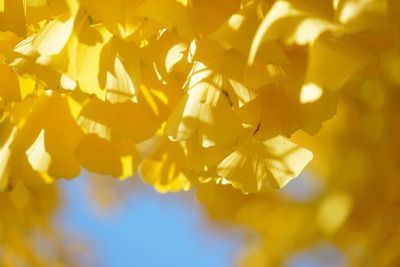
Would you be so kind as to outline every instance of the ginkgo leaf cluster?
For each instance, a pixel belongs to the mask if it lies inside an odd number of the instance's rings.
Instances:
[[[290,257],[309,248],[312,254],[323,243],[336,247],[349,266],[399,266],[399,217],[396,211],[399,204],[399,158],[400,18],[400,1],[393,0],[95,0],[0,0],[0,72],[2,77],[0,91],[0,189],[18,194],[23,189],[30,194],[43,190],[57,179],[78,177],[83,169],[124,179],[138,171],[144,180],[160,192],[175,192],[196,187],[198,199],[207,209],[211,218],[227,221],[255,230],[257,238],[248,238],[241,262],[243,266],[284,266]],[[296,192],[271,190],[283,187],[300,173],[310,161],[310,167],[298,183],[313,182],[305,189],[299,185]],[[16,212],[9,195],[5,201],[11,215]]]
[[[304,81],[298,75],[307,68],[302,60],[296,60],[303,52],[298,49],[289,51],[277,40],[258,42],[257,37],[264,26],[269,11],[274,12],[275,8],[261,1],[121,1],[58,0],[54,1],[4,1],[3,73],[7,77],[2,94],[2,123],[6,131],[2,148],[1,184],[3,190],[11,189],[21,178],[36,183],[50,183],[59,178],[72,178],[78,176],[83,167],[92,172],[111,175],[122,179],[133,175],[138,167],[143,178],[161,191],[187,189],[198,183],[229,183],[245,192],[259,192],[267,180],[273,187],[281,187],[297,176],[312,158],[312,153],[289,140],[291,134],[300,129],[313,133],[319,129],[323,121],[333,115],[334,107],[316,115],[312,114],[313,107],[304,105],[299,97],[299,91]],[[138,152],[137,145],[152,139],[157,149],[145,157]],[[334,103],[334,97],[329,96],[321,102]],[[12,15],[24,18],[16,21],[8,19]]]

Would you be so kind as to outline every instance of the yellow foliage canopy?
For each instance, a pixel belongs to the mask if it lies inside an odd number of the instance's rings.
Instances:
[[[345,236],[357,227],[365,203],[371,204],[371,214],[386,216],[363,191],[355,188],[365,181],[366,191],[374,187],[382,175],[370,166],[378,164],[388,179],[377,187],[379,197],[386,189],[392,194],[382,202],[384,207],[400,201],[394,189],[399,183],[391,181],[400,174],[398,158],[400,64],[400,6],[398,0],[270,0],[113,0],[0,0],[0,191],[24,188],[29,192],[35,192],[37,186],[53,183],[56,179],[78,177],[82,167],[94,173],[105,174],[123,179],[134,175],[137,168],[144,181],[162,193],[199,188],[199,198],[212,214],[258,229],[264,239],[257,251],[249,252],[256,263],[249,260],[246,266],[279,266],[287,254],[304,247],[318,236],[314,231],[302,232],[292,223],[301,220],[301,227],[315,226],[327,239],[337,234],[332,240],[355,260]],[[325,195],[303,205],[287,199],[268,187],[283,187],[300,174],[313,157],[313,171],[325,181]],[[346,117],[336,116],[331,132],[326,133],[322,124],[336,114],[338,99],[340,109]],[[389,253],[373,266],[395,266],[396,255]],[[287,244],[269,258],[258,251],[275,251],[267,239]],[[361,250],[370,251],[375,243],[373,237],[357,240]],[[293,243],[277,233],[281,233],[284,221],[290,238],[297,237]],[[140,153],[144,141],[153,145],[145,153]],[[284,212],[278,212],[271,207],[274,203],[282,205]],[[258,222],[258,214],[265,214],[265,210],[271,213]],[[331,213],[338,214],[335,220],[328,219]],[[296,142],[309,146],[311,150],[299,146]],[[276,222],[264,226],[266,221]],[[336,232],[343,226],[343,233]]]

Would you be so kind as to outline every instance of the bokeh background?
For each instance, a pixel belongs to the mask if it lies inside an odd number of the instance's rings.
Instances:
[[[140,178],[136,177],[122,182],[105,176],[95,176],[91,177],[87,173],[72,181],[61,181],[60,184],[65,202],[54,223],[61,229],[77,236],[84,246],[89,246],[88,253],[82,258],[97,266],[109,267],[132,266],[145,266],[158,267],[167,266],[184,267],[188,266],[197,267],[223,267],[234,266],[234,261],[242,246],[245,229],[224,224],[212,223],[208,221],[201,206],[196,203],[194,194],[190,192],[186,193],[161,195],[152,188],[142,183]],[[88,179],[97,179],[96,183],[113,184],[111,189],[96,200],[92,198],[90,187],[93,183]]]

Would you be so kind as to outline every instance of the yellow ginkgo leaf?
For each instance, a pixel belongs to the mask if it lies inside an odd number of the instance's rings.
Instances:
[[[142,57],[145,64],[149,67],[154,68],[154,70],[158,76],[158,79],[165,82],[168,78],[167,76],[171,73],[175,65],[179,62],[184,59],[188,46],[184,41],[184,39],[178,36],[176,32],[170,32],[166,31],[159,36],[154,36],[150,41],[149,45],[144,47],[141,51]]]
[[[193,23],[193,20],[189,11],[189,7],[176,0],[165,0],[161,1],[155,0],[145,0],[137,9],[135,13],[139,16],[147,18],[164,25],[164,27],[168,29],[172,29],[176,28],[179,35],[188,38],[192,38],[196,36],[196,34]]]
[[[252,1],[242,9],[238,12],[229,17],[221,27],[208,37],[231,45],[232,45],[246,55],[247,55],[250,50],[251,43],[253,39],[255,33],[261,21],[261,20],[257,14],[257,10],[258,6],[256,1]]]
[[[48,5],[48,0],[25,0],[26,6],[29,7],[43,7]]]
[[[16,132],[17,132],[17,128],[12,128],[11,131],[6,131],[6,128],[10,128],[10,125],[5,127],[5,122],[0,124],[2,131],[1,137],[0,158],[1,158],[0,165],[0,192],[8,191],[12,188],[15,183],[11,178],[10,173],[11,175],[11,169],[10,162],[12,159],[12,151],[10,146],[14,140]],[[5,133],[7,136],[3,136]]]
[[[50,62],[53,56],[43,55],[42,57],[35,48],[32,43],[34,39],[35,35],[30,36],[16,45],[13,52],[10,56],[10,61],[9,65],[20,75],[24,78],[29,79],[36,81],[35,85],[39,85],[48,88],[58,88],[60,80],[60,74],[58,70],[52,68],[51,64],[48,66],[44,66]],[[44,62],[37,62],[38,59],[42,60]]]
[[[186,140],[192,137],[196,138],[203,148],[217,145],[228,146],[235,143],[241,128],[240,122],[236,117],[233,111],[230,107],[229,99],[222,93],[223,76],[214,72],[201,63],[196,62],[186,82],[187,91],[187,95],[183,96],[168,119],[165,129],[165,133],[172,139],[181,141]],[[222,135],[219,133],[226,133]]]
[[[25,101],[18,106],[19,110],[13,113],[13,117],[17,122],[19,120],[20,128],[15,137],[12,148],[17,154],[25,154],[26,152],[32,145],[36,140],[40,143],[43,140],[37,139],[42,130],[44,129],[47,122],[47,115],[49,111],[49,107],[51,103],[51,96],[43,94],[39,97],[31,98],[26,99]]]
[[[0,63],[0,75],[2,78],[2,82],[0,88],[0,98],[6,101],[14,101],[21,100],[21,95],[19,83],[17,74],[11,69],[8,65]]]
[[[253,125],[257,130],[259,136],[266,138],[279,134],[286,135],[291,135],[295,131],[301,128],[303,116],[301,108],[298,102],[294,99],[283,89],[274,86],[270,86],[263,89],[256,98],[240,108],[236,111],[243,122]]]
[[[21,183],[21,182],[30,188],[35,188],[46,186],[53,183],[54,179],[46,172],[39,172],[33,169],[31,163],[29,162],[26,154],[22,154],[20,155],[15,155],[12,161],[11,173],[10,178],[16,182]]]
[[[213,72],[213,75],[222,75],[227,78],[233,79],[239,82],[243,82],[244,76],[244,70],[246,66],[246,57],[239,51],[234,48],[231,48],[209,59],[206,59],[202,61],[206,66],[199,64],[195,65],[193,72],[193,74],[199,73],[202,70],[207,68]]]
[[[62,70],[69,78],[77,82],[78,87],[84,92],[88,94],[92,94],[96,96],[100,99],[105,99],[106,69],[113,69],[113,64],[105,64],[109,62],[108,51],[112,35],[103,25],[99,24],[94,26],[85,25],[77,32],[73,34],[67,45],[65,53],[64,57],[67,61],[67,68]]]
[[[79,36],[81,36],[85,41],[80,42],[77,49],[76,62],[76,76],[69,76],[73,78],[76,77],[80,88],[85,92],[94,94],[101,99],[105,98],[104,86],[105,74],[104,68],[102,65],[102,54],[111,37],[110,33],[100,25],[101,26],[96,26],[90,27],[80,32]]]
[[[115,76],[109,72],[107,72],[106,93],[106,98],[109,102],[114,104],[117,103],[122,103],[128,101],[137,102],[136,93],[137,87],[135,88],[132,80],[127,71],[123,65],[120,58],[116,55],[114,65],[114,70]]]
[[[74,151],[77,158],[86,169],[90,171],[102,174],[106,174],[123,179],[132,176],[134,173],[139,160],[139,155],[133,142],[128,140],[110,141],[105,140],[95,135],[89,134],[84,137]]]
[[[26,22],[24,8],[24,0],[0,0],[0,31],[9,31],[21,37],[25,37],[26,33]]]
[[[289,181],[298,176],[303,169],[313,157],[311,152],[293,143],[283,136],[276,136],[264,141],[258,140],[253,137],[247,139],[233,152],[229,155],[219,164],[217,169],[218,175],[227,179],[235,186],[246,192],[255,192],[261,190],[264,180],[268,180],[272,187],[284,187]]]
[[[259,89],[266,85],[275,84],[284,81],[287,76],[284,69],[280,66],[276,64],[263,64],[257,60],[253,65],[246,67],[244,75],[244,84],[252,89]],[[258,73],[262,73],[262,75],[258,75]]]
[[[85,104],[79,116],[78,122],[83,129],[88,133],[95,134],[104,139],[111,140],[125,138],[132,140],[137,143],[141,142],[152,137],[161,125],[162,122],[159,117],[156,117],[151,108],[142,102],[136,104],[131,102],[127,102],[118,104],[113,104],[93,98]]]
[[[305,87],[308,83],[317,84],[321,89],[335,90],[339,89],[358,72],[365,68],[376,60],[373,55],[372,55],[361,48],[346,42],[332,38],[326,37],[321,37],[314,42],[310,48],[309,58],[305,80]]]
[[[196,29],[199,33],[203,35],[207,35],[213,32],[227,20],[230,16],[238,11],[240,7],[240,0],[192,0],[191,3],[192,10],[191,11]]]
[[[124,39],[130,37],[139,27],[144,21],[143,19],[135,15],[135,12],[138,7],[144,0],[118,0],[114,1],[102,0],[83,0],[87,8],[91,14],[93,14],[96,19],[104,23],[104,24],[110,32],[123,38]]]
[[[138,49],[134,44],[117,40],[112,43],[112,47],[111,54],[115,54],[114,58],[110,61],[111,65],[107,73],[106,90],[106,99],[112,103],[121,103],[127,101],[131,101],[137,103],[137,96],[141,81],[141,63]]]
[[[139,172],[144,181],[154,186],[156,190],[162,193],[171,192],[176,192],[182,190],[189,190],[191,186],[191,183],[188,177],[188,172],[185,165],[185,156],[182,149],[178,143],[170,141],[166,139],[161,140],[156,144],[156,148],[152,154],[141,162],[139,166]]]
[[[16,136],[16,140],[13,144],[13,151],[18,154],[26,154],[28,161],[34,170],[40,173],[46,173],[55,178],[62,178],[60,177],[71,178],[77,176],[80,171],[80,165],[75,158],[74,153],[75,148],[82,138],[83,132],[78,126],[70,111],[66,97],[54,92],[47,95],[43,95],[32,103],[31,111]]]
[[[195,171],[198,176],[202,176],[206,178],[217,176],[215,173],[217,165],[231,152],[231,148],[228,148],[219,146],[203,147],[198,143],[196,139],[193,138],[186,141],[179,142],[184,152],[186,159],[186,165],[188,169]]]
[[[312,42],[323,33],[329,31],[334,31],[341,35],[341,30],[340,25],[324,17],[324,15],[316,13],[316,10],[312,9],[304,3],[300,1],[277,0],[268,13],[260,25],[256,33],[252,42],[249,54],[249,63],[253,63],[258,49],[261,43],[273,41],[279,39],[283,40],[286,44],[291,45],[295,44],[300,45],[304,45]]]
[[[174,75],[172,79],[169,78],[167,83],[162,82],[153,70],[145,65],[142,65],[142,82],[140,90],[142,99],[146,101],[156,115],[161,117],[165,120],[169,115],[181,98],[185,93],[182,89],[182,84],[185,78],[179,75]]]
[[[19,37],[14,33],[10,31],[5,31],[7,32],[0,32],[0,62],[4,62],[2,61],[6,59],[4,57],[13,50],[16,45],[21,41],[21,38]]]
[[[39,134],[36,139],[28,149],[26,152],[26,154],[28,161],[34,170],[40,173],[44,173],[47,172],[51,163],[51,155],[46,151],[45,144],[44,130],[41,130]]]
[[[369,28],[377,28],[385,23],[386,18],[385,17],[389,11],[389,1],[375,0],[345,0],[341,1],[335,1],[338,3],[335,10],[335,15],[340,22],[345,25],[347,30],[351,32],[356,31],[361,31],[365,30]]]
[[[69,39],[73,31],[74,24],[75,18],[65,14],[51,21],[37,34],[32,43],[32,44],[39,53],[43,55],[49,55],[47,56],[55,55],[61,52]]]
[[[52,94],[51,101],[47,111],[48,115],[46,119],[46,123],[44,127],[45,133],[45,145],[47,150],[51,157],[51,163],[48,172],[53,178],[73,178],[79,175],[80,171],[80,164],[76,159],[74,153],[75,148],[83,137],[83,131],[78,125],[70,109],[67,96],[62,96],[58,94]]]

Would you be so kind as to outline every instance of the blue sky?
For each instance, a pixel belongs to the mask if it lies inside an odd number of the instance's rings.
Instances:
[[[234,266],[234,261],[241,248],[241,230],[231,228],[227,229],[222,226],[213,226],[206,222],[203,210],[195,201],[193,195],[183,196],[179,194],[172,194],[162,195],[157,193],[150,187],[141,185],[139,190],[133,190],[132,195],[120,206],[112,211],[109,216],[102,216],[94,210],[87,195],[86,180],[94,177],[82,177],[72,181],[61,182],[67,203],[58,219],[61,225],[90,243],[90,247],[95,249],[95,255],[102,267],[148,266],[153,267],[163,266],[186,267],[227,267]],[[124,182],[128,187],[132,184]]]
[[[133,266],[158,267],[232,267],[242,248],[242,241],[245,235],[244,230],[231,226],[214,224],[208,221],[200,205],[196,203],[193,193],[183,193],[162,195],[140,182],[138,177],[135,182],[112,180],[120,187],[130,187],[128,197],[116,207],[106,216],[93,208],[93,203],[88,195],[89,179],[95,179],[99,177],[88,177],[84,176],[71,181],[60,181],[66,203],[56,221],[57,225],[83,240],[93,251],[96,261],[95,267],[129,267]],[[316,246],[304,251],[300,251],[287,259],[285,267],[335,267],[344,265],[343,255],[332,245],[321,240]],[[299,201],[306,201],[305,195],[311,198],[321,190],[305,178],[289,185],[282,193]],[[114,179],[106,177],[102,179]]]

